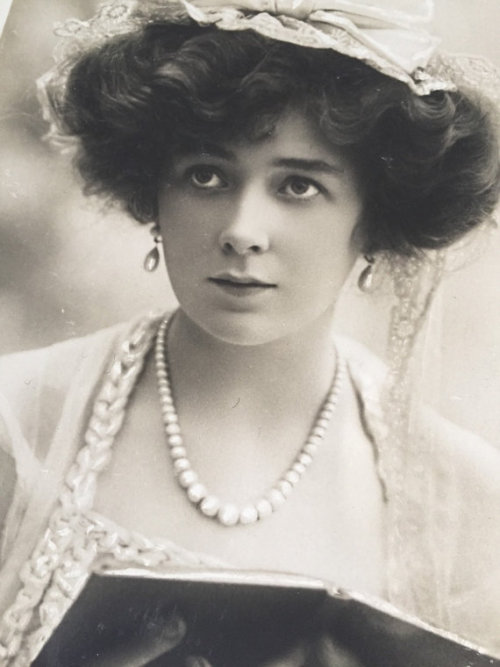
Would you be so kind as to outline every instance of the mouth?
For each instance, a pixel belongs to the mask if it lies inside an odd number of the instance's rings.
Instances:
[[[221,274],[210,278],[209,281],[218,285],[239,288],[275,288],[277,285],[252,276],[247,275],[225,274]]]
[[[277,285],[260,279],[253,276],[246,275],[226,274],[221,274],[208,278],[209,282],[213,284],[225,292],[234,295],[247,296],[265,292],[274,289]]]

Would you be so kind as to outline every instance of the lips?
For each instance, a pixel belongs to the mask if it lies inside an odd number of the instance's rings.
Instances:
[[[255,299],[260,299],[272,293],[278,285],[264,280],[258,277],[248,274],[232,273],[227,273],[218,274],[209,278],[209,282],[215,286],[216,290],[226,298],[229,298],[233,304],[237,301],[244,304],[253,303]]]
[[[246,274],[222,273],[209,278],[209,281],[221,286],[225,286],[235,288],[257,288],[261,289],[266,288],[275,288],[276,284],[266,281],[254,276]]]

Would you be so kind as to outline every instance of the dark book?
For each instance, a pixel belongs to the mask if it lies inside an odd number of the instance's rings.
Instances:
[[[386,603],[352,592],[342,591],[320,580],[278,573],[219,570],[172,569],[169,573],[155,573],[138,569],[113,569],[92,575],[77,601],[71,608],[34,663],[38,667],[123,666],[123,660],[106,658],[120,647],[138,644],[148,635],[162,632],[166,621],[174,613],[186,622],[186,633],[182,642],[171,651],[154,659],[130,664],[171,667],[184,667],[187,655],[202,655],[215,667],[256,667],[277,658],[299,642],[314,646],[315,639],[325,633],[334,638],[336,643],[355,657],[357,664],[367,667],[500,667],[500,661],[464,640],[401,613]],[[314,667],[318,664],[312,656],[306,664]]]

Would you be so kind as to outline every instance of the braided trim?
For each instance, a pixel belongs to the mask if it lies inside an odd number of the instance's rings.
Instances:
[[[35,659],[69,608],[74,602],[85,586],[92,571],[98,571],[110,565],[115,567],[119,564],[135,565],[152,570],[161,571],[173,563],[191,566],[220,567],[226,565],[217,559],[192,553],[168,541],[147,538],[141,534],[127,530],[93,512],[89,512],[87,516],[81,515],[70,546],[65,552],[60,566],[54,570],[52,580],[43,595],[43,600],[39,610],[39,628],[30,628],[23,638],[19,653],[13,665],[25,665]]]
[[[21,649],[22,638],[31,626],[38,626],[35,637],[28,645],[43,643],[59,623],[69,603],[73,601],[88,580],[89,567],[98,552],[98,542],[90,537],[82,524],[82,514],[92,508],[98,475],[110,462],[115,434],[121,429],[125,414],[125,407],[143,366],[145,357],[156,331],[159,317],[142,318],[116,347],[112,364],[97,397],[84,439],[85,443],[69,471],[56,509],[50,519],[49,526],[20,572],[22,586],[13,603],[6,612],[0,625],[0,664],[9,664],[4,661],[17,656],[15,664],[25,664],[26,651]],[[35,620],[34,615],[37,605],[39,618]]]

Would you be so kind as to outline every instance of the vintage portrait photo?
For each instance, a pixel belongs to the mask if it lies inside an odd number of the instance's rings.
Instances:
[[[0,667],[493,667],[500,664],[500,125],[499,0],[123,0],[3,0],[0,20]]]

